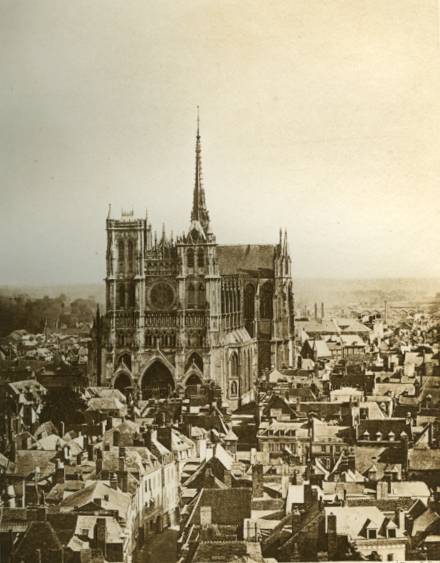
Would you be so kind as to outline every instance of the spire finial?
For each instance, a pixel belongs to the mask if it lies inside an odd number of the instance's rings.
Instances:
[[[191,220],[199,222],[205,232],[208,232],[209,226],[209,214],[206,207],[205,196],[202,179],[202,166],[201,151],[200,128],[200,121],[199,106],[197,106],[197,124],[196,147],[196,152],[195,181],[193,197],[193,203],[191,215]]]

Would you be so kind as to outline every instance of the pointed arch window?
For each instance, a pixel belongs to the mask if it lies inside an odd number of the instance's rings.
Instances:
[[[196,306],[196,290],[193,283],[190,283],[188,287],[188,308],[192,308]]]
[[[194,266],[194,250],[191,248],[189,248],[187,254],[187,264],[189,268],[193,268]]]
[[[270,282],[266,282],[261,288],[260,303],[260,315],[262,319],[273,319],[273,286]]]
[[[120,285],[118,291],[118,303],[120,308],[124,308],[125,304],[125,287],[122,285]]]
[[[254,335],[255,304],[255,290],[252,284],[248,284],[245,289],[244,294],[244,319],[246,328],[250,336],[253,337]]]
[[[230,374],[231,378],[234,378],[238,377],[238,357],[235,353],[231,356],[230,361]]]
[[[128,242],[128,257],[129,267],[131,271],[133,268],[134,262],[135,248],[134,241],[130,240]]]
[[[205,296],[205,288],[203,284],[201,282],[198,287],[197,298],[197,305],[199,308],[203,308],[205,304],[206,299]]]
[[[118,256],[119,262],[124,262],[125,258],[125,247],[124,242],[121,238],[118,243]]]
[[[198,267],[204,267],[205,263],[205,260],[204,251],[201,247],[198,251]]]

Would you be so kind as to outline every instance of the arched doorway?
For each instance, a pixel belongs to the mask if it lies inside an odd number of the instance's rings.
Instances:
[[[170,370],[161,361],[155,360],[144,372],[141,383],[142,399],[157,398],[165,398],[169,396],[174,389],[174,381]]]
[[[201,385],[202,383],[200,376],[195,373],[192,373],[187,379],[185,383],[186,386],[194,386]]]
[[[130,377],[128,373],[124,372],[120,372],[116,377],[113,385],[115,389],[117,389],[127,396],[127,394],[132,387],[132,382]]]

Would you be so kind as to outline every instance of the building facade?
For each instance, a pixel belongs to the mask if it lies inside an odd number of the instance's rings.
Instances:
[[[271,366],[284,367],[294,365],[294,300],[291,264],[287,243],[287,232],[281,233],[276,245],[218,245],[211,228],[202,179],[201,139],[197,126],[195,180],[190,224],[188,231],[176,239],[167,236],[164,228],[161,237],[154,235],[148,218],[136,219],[132,213],[123,212],[119,219],[113,219],[109,213],[106,224],[107,237],[106,312],[103,317],[97,314],[90,357],[90,372],[97,384],[114,386],[122,390],[130,387],[143,398],[168,396],[178,387],[212,381],[222,388],[224,400],[233,408],[252,400],[254,393],[254,381],[258,372]]]

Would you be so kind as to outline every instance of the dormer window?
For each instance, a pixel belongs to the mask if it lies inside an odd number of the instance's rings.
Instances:
[[[377,530],[373,528],[369,528],[368,530],[367,528],[367,538],[370,539],[377,539]]]
[[[396,529],[394,528],[389,528],[387,531],[387,537],[390,538],[396,538]]]
[[[382,439],[382,434],[379,430],[376,434],[376,439],[377,441],[381,441]]]

